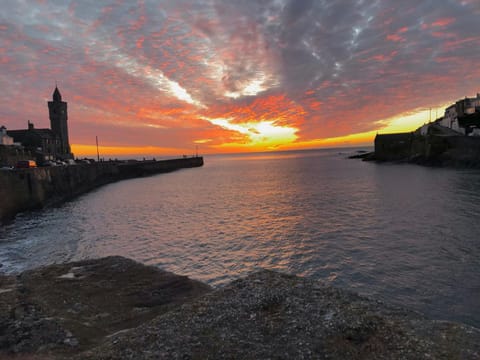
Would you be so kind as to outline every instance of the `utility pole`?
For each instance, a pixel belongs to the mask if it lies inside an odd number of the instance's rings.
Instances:
[[[96,136],[96,141],[97,157],[97,161],[100,162],[99,153],[98,138],[98,136]]]
[[[196,145],[196,157],[198,157],[198,145]]]

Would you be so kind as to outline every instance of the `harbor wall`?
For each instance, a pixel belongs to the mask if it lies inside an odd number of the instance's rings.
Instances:
[[[461,164],[470,167],[480,168],[480,137],[466,136],[462,136],[460,137],[449,137],[443,140],[439,147],[444,149],[442,156],[442,161],[454,164]]]
[[[391,134],[377,135],[375,138],[375,160],[384,161],[392,161],[401,160],[410,157],[413,138],[413,133],[400,133],[398,134]]]
[[[27,169],[4,170],[0,172],[0,222],[13,218],[18,213],[23,211],[37,209],[47,206],[58,204],[106,184],[125,179],[146,176],[173,171],[184,168],[198,167],[203,165],[203,157],[194,157],[159,161],[117,162],[99,162],[91,164],[79,164],[66,166],[48,167],[42,167]]]
[[[463,167],[480,168],[480,137],[463,136],[427,135],[421,135],[414,133],[402,133],[398,134],[387,134],[377,135],[375,139],[375,145],[374,160],[381,161],[392,161],[411,162],[425,165],[444,166]]]

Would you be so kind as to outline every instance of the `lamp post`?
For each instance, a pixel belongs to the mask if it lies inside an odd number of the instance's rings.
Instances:
[[[98,162],[100,161],[99,154],[98,137],[98,136],[96,136],[96,141],[97,157],[97,162]]]

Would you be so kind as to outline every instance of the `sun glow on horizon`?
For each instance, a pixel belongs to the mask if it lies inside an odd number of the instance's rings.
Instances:
[[[439,118],[443,117],[445,108],[446,108],[451,104],[447,103],[445,104],[439,105],[429,108],[418,108],[377,122],[379,125],[384,126],[379,128],[378,132],[384,133],[407,132],[413,131],[425,124],[432,122]]]
[[[141,146],[137,147],[131,146],[101,146],[99,149],[99,154],[102,159],[131,156],[132,157],[157,156],[176,156],[180,157],[184,155],[192,155],[195,151],[194,147],[187,149],[169,148],[153,146]],[[97,148],[95,145],[73,144],[71,146],[73,152],[77,158],[89,157],[96,158],[97,156]]]
[[[250,141],[241,143],[235,142],[226,143],[213,146],[221,149],[226,148],[230,149],[234,148],[253,149],[257,150],[262,148],[267,149],[273,149],[281,145],[294,142],[298,137],[295,133],[299,130],[293,127],[275,125],[275,121],[271,120],[269,121],[249,122],[238,124],[230,122],[234,119],[224,118],[215,118],[217,119],[203,118],[213,124],[229,130],[235,131],[245,136]]]
[[[443,111],[450,104],[445,104],[430,108],[414,109],[396,116],[377,121],[378,130],[349,134],[342,136],[314,139],[303,139],[296,134],[300,130],[294,126],[280,125],[274,120],[268,120],[250,121],[239,123],[232,117],[219,118],[199,117],[220,128],[239,134],[237,138],[233,137],[222,143],[215,142],[215,137],[209,136],[192,140],[192,147],[188,149],[156,146],[102,146],[100,152],[102,157],[129,156],[139,157],[146,155],[169,156],[180,156],[193,153],[198,145],[202,145],[202,152],[206,154],[233,152],[250,152],[282,150],[286,151],[317,148],[348,147],[355,146],[372,146],[377,133],[393,133],[413,131],[424,124],[443,116]],[[77,156],[85,156],[96,157],[96,149],[95,145],[73,144],[72,149]],[[163,125],[151,124],[146,124],[147,126],[163,128]]]

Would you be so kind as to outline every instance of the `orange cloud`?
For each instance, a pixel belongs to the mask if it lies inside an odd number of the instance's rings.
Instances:
[[[391,34],[386,36],[386,39],[390,41],[397,42],[402,42],[407,41],[397,33],[395,34]]]
[[[283,93],[278,95],[272,95],[264,97],[258,97],[253,99],[247,103],[233,103],[212,108],[205,112],[206,115],[213,118],[218,117],[231,118],[233,122],[237,124],[242,123],[268,121],[272,121],[278,125],[284,125],[299,126],[303,123],[306,112],[302,105],[290,99]]]
[[[443,19],[439,19],[431,24],[432,27],[445,27],[455,22],[457,20],[454,18],[441,18]]]

